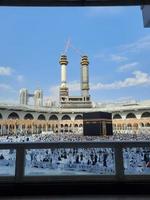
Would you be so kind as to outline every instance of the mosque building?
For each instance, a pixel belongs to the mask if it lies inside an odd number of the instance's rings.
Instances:
[[[89,85],[89,61],[87,56],[82,56],[80,64],[81,64],[81,84],[80,82],[81,90],[81,94],[78,96],[69,96],[69,89],[67,83],[67,67],[68,61],[66,55],[62,55],[60,59],[59,63],[61,67],[61,82],[59,90],[59,107],[49,100],[43,105],[43,93],[41,89],[35,90],[33,94],[29,93],[26,88],[20,89],[20,103],[16,105],[0,103],[0,135],[4,135],[18,133],[18,134],[27,133],[39,133],[48,131],[52,131],[57,134],[58,132],[67,133],[82,134],[83,124],[83,113],[88,112],[92,112],[101,111],[108,112],[112,113],[113,131],[117,133],[134,133],[138,134],[142,132],[146,132],[150,130],[150,100],[139,102],[117,103],[110,104],[94,105],[91,100],[91,97],[89,93],[90,88]],[[34,102],[34,105],[29,105],[29,98],[33,98]]]

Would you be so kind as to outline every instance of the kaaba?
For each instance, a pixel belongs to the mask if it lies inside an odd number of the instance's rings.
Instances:
[[[86,136],[102,136],[107,135],[105,136],[113,135],[112,124],[112,114],[107,112],[89,112],[87,113],[83,113],[83,135]]]

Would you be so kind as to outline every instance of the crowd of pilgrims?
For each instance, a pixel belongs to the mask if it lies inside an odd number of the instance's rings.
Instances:
[[[38,169],[42,170],[45,169],[66,172],[70,171],[73,173],[78,172],[94,174],[115,174],[115,159],[114,150],[111,148],[86,148],[88,149],[80,148],[55,148],[53,149],[30,149],[26,150],[26,168],[28,172],[32,169]],[[139,135],[131,134],[115,134],[112,136],[105,136],[101,137],[97,136],[85,136],[69,134],[58,134],[40,133],[42,134],[24,135],[4,136],[0,136],[0,143],[15,142],[59,142],[69,142],[98,141],[150,141],[150,134],[137,134]],[[125,148],[123,151],[124,164],[125,174],[135,173],[134,174],[150,173],[150,148]],[[10,166],[15,165],[15,150],[0,150],[0,166]]]
[[[138,147],[136,148],[124,148],[123,150],[123,154],[124,166],[125,174],[150,174],[150,148],[148,147]]]
[[[124,133],[116,133],[111,136],[86,136],[73,134],[61,133],[57,133],[43,132],[45,133],[35,134],[28,134],[18,135],[20,134],[5,136],[0,136],[0,143],[13,142],[84,142],[89,141],[94,142],[107,141],[150,141],[150,133],[144,133],[134,134],[128,133],[130,134]]]
[[[57,149],[52,149],[32,150],[28,150],[26,156],[26,166],[30,172],[30,168],[41,168],[53,170],[62,171],[66,173],[69,171],[76,172],[86,172],[94,174],[113,174],[115,173],[114,160],[114,154],[111,148],[90,148],[86,149],[82,148],[61,148]]]

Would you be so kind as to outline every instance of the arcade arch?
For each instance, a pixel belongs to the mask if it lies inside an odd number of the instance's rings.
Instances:
[[[127,124],[127,130],[132,130],[132,124],[128,123],[130,124]]]
[[[65,132],[68,132],[68,124],[65,124],[64,127]]]
[[[150,127],[150,123],[146,123],[145,126],[146,127]]]
[[[76,115],[78,116],[75,116],[75,120],[82,120],[84,118],[80,115]]]
[[[136,118],[136,115],[133,113],[128,113],[126,117],[126,119],[135,118]]]
[[[24,117],[24,119],[26,119],[30,120],[34,119],[33,115],[31,113],[27,113]]]
[[[46,117],[42,114],[41,113],[38,117],[38,120],[46,120]]]
[[[15,112],[13,112],[8,115],[8,119],[19,119],[19,115]]]
[[[121,115],[119,114],[115,114],[113,117],[113,119],[122,119]]]
[[[51,115],[49,118],[49,120],[58,120],[58,117],[55,115]]]
[[[138,130],[138,124],[136,123],[133,124],[133,129],[136,130]]]
[[[144,123],[140,123],[140,127],[144,127]]]
[[[64,115],[63,117],[62,115],[62,120],[71,120],[70,116],[68,115]]]
[[[143,114],[142,112],[141,118],[146,118],[150,117],[150,112],[144,112]]]

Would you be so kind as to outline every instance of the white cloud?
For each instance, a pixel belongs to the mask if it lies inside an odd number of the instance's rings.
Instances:
[[[19,103],[17,98],[16,100],[15,97],[11,98],[13,97],[8,98],[7,96],[7,99],[3,97],[0,97],[0,103],[7,104],[18,104]]]
[[[133,97],[131,96],[125,96],[121,97],[117,99],[116,100],[116,101],[121,102],[134,101],[135,101]]]
[[[3,98],[5,95],[8,96],[10,95],[11,98],[13,94],[14,95],[16,96],[18,94],[18,90],[15,89],[10,85],[4,83],[0,83],[0,94],[1,92],[0,98]]]
[[[3,76],[10,76],[12,73],[12,69],[9,67],[0,66],[0,75]]]
[[[53,101],[58,101],[59,97],[59,86],[55,85],[56,86],[51,86],[50,89],[50,97],[52,100]]]
[[[19,82],[23,82],[24,80],[24,76],[22,75],[17,75],[17,81]]]
[[[101,59],[105,61],[109,60],[112,61],[119,62],[123,62],[129,60],[128,57],[124,56],[132,53],[139,53],[143,51],[144,53],[146,50],[150,50],[150,35],[148,35],[139,39],[134,42],[130,42],[129,44],[124,44],[110,49],[105,49],[105,52],[103,53],[98,53],[94,55],[94,58],[97,59]],[[111,50],[111,52],[115,51],[117,52],[116,54],[112,53],[110,53]]]
[[[111,55],[110,56],[112,61],[118,62],[122,62],[128,60],[128,58],[123,56],[118,55],[116,54],[117,55],[113,54]]]
[[[118,89],[130,87],[136,86],[149,85],[150,85],[150,75],[146,73],[139,71],[134,71],[133,73],[133,77],[129,77],[124,80],[114,82],[110,83],[106,83],[106,84],[101,83],[91,84],[91,87],[89,87],[93,90],[97,90],[112,89]]]
[[[11,86],[6,84],[0,83],[0,91],[4,91],[11,90],[13,88]]]
[[[128,58],[124,56],[122,56],[118,54],[109,54],[108,52],[106,53],[99,53],[94,55],[95,60],[96,59],[100,59],[106,61],[113,61],[119,63],[123,62],[128,60]]]
[[[150,75],[144,72],[139,71],[137,70],[132,73],[133,76],[131,77],[129,77],[123,80],[117,81],[110,83],[91,83],[90,85],[90,89],[93,90],[107,90],[118,89],[131,87],[138,86],[150,85]],[[52,86],[50,89],[50,96],[52,100],[58,101],[59,97],[59,87],[57,84],[56,86]],[[80,92],[80,83],[78,83],[75,81],[68,84],[69,90],[69,94],[73,92]],[[80,95],[80,94],[81,93],[77,94]]]
[[[10,67],[0,66],[0,76],[9,76],[14,77],[13,78],[19,82],[23,82],[24,80],[24,76],[20,74],[16,75],[18,74],[14,73],[13,76],[11,76],[13,74],[11,73],[16,71],[14,70]]]
[[[92,7],[88,9],[88,16],[93,17],[102,16],[106,16],[108,17],[113,15],[117,15],[121,13],[122,13],[122,12],[124,8],[122,7]]]
[[[120,46],[119,49],[124,52],[140,52],[142,50],[150,49],[150,35],[148,35],[144,37],[139,39],[136,41],[132,43],[123,45]]]
[[[138,62],[132,62],[134,63],[129,63],[121,66],[119,67],[119,71],[122,72],[135,69],[135,68],[138,64]]]

